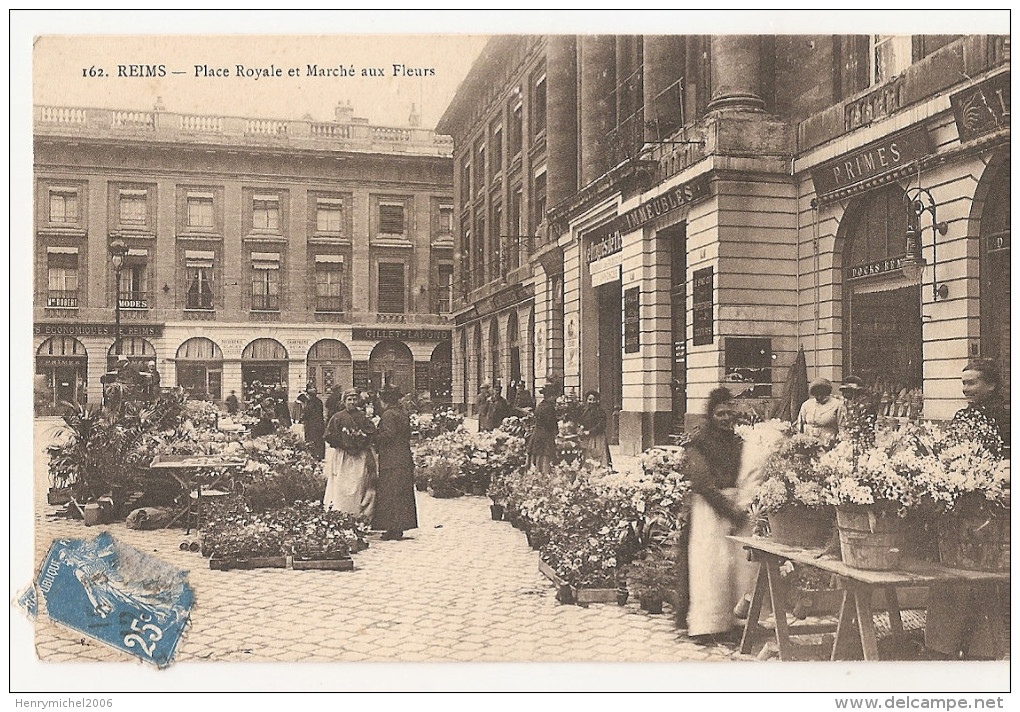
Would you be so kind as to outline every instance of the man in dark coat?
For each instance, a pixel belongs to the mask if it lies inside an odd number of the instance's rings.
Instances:
[[[332,390],[328,396],[325,405],[325,421],[328,423],[332,416],[344,409],[342,396],[343,392],[343,388],[339,384],[333,386]]]
[[[488,416],[488,420],[489,430],[500,428],[504,419],[512,415],[513,411],[508,401],[503,397],[499,388],[495,386],[492,390],[491,404]]]
[[[228,396],[225,401],[228,413],[232,415],[237,413],[239,408],[239,401],[234,390],[232,390]]]
[[[289,428],[292,423],[289,407],[287,400],[286,390],[281,386],[277,386],[274,390],[273,397],[276,402],[276,418],[281,428]]]
[[[324,435],[325,431],[324,408],[322,401],[317,397],[317,390],[313,384],[309,384],[304,395],[301,413],[301,422],[304,427],[304,439],[313,455],[319,460],[323,460],[325,455],[325,446]]]
[[[555,403],[560,392],[558,387],[553,383],[548,383],[540,390],[544,397],[535,409],[535,427],[528,444],[529,465],[535,466],[540,472],[548,473],[557,456],[556,443],[556,437],[558,430],[558,420]]]
[[[384,530],[383,539],[392,540],[401,539],[404,531],[418,527],[414,489],[414,464],[410,445],[411,431],[409,417],[400,404],[400,392],[395,387],[382,390],[381,399],[384,408],[377,427],[376,439],[378,450],[378,478],[376,502],[372,525],[374,529]]]

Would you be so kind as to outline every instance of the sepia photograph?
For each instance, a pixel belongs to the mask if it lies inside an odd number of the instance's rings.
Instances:
[[[43,693],[476,691],[700,693],[703,704],[748,705],[740,693],[776,693],[788,709],[1001,707],[1010,687],[1010,11],[520,11],[312,12],[259,12],[235,24],[228,11],[11,13],[11,691],[23,707]]]

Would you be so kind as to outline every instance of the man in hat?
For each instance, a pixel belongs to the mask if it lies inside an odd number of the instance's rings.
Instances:
[[[476,414],[478,419],[479,431],[488,431],[493,429],[491,418],[493,408],[492,387],[491,382],[485,381],[480,386],[478,398],[476,402]]]
[[[556,408],[556,399],[560,392],[559,388],[553,383],[546,383],[540,391],[544,398],[535,409],[535,427],[528,444],[529,465],[534,465],[540,472],[548,473],[557,456],[556,443],[556,438],[558,431],[558,420]]]
[[[817,378],[809,385],[809,394],[811,398],[802,405],[797,421],[798,430],[802,433],[815,436],[825,444],[829,445],[834,441],[838,433],[843,413],[843,403],[841,399],[832,395],[833,388],[831,382],[824,378]]]

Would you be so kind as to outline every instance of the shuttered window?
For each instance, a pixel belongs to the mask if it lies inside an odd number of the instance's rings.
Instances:
[[[378,263],[378,313],[405,313],[405,280],[403,263]]]
[[[400,204],[380,204],[379,208],[380,222],[380,233],[387,234],[404,234],[404,206]]]

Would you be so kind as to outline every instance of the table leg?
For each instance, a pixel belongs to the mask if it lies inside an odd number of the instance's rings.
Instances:
[[[785,597],[785,588],[782,581],[777,556],[766,556],[764,564],[767,571],[770,596],[775,622],[775,634],[779,650],[780,660],[792,660],[792,644],[790,640]]]
[[[758,572],[740,645],[740,653],[745,654],[751,654],[760,630],[760,616],[768,585],[768,579],[765,564],[760,562]]]
[[[877,645],[877,640],[874,623],[874,614],[871,601],[871,589],[861,586],[854,586],[857,618],[864,659],[866,661],[872,661],[879,660]]]
[[[889,586],[884,589],[887,604],[890,623],[890,627],[892,635],[898,638],[902,637],[904,633],[900,607],[895,586]]]
[[[855,593],[846,587],[843,592],[843,599],[841,604],[835,639],[831,656],[831,661],[846,660],[856,660],[861,658],[860,640],[857,634]]]

